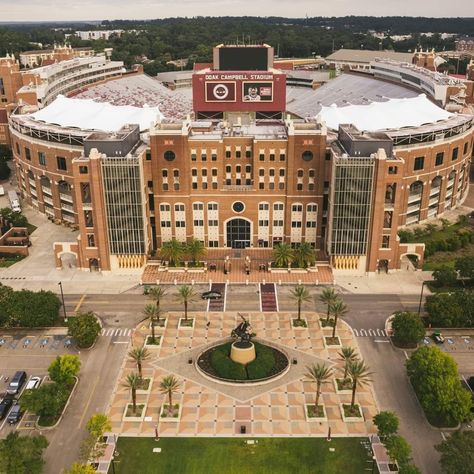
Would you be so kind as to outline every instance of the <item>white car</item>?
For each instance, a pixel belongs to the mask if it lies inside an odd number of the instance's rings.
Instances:
[[[41,382],[41,377],[31,377],[27,384],[25,388],[25,390],[32,390],[38,388]]]

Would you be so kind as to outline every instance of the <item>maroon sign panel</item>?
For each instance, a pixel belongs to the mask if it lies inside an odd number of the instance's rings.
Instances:
[[[207,72],[200,72],[193,75],[193,102],[194,110],[198,112],[229,111],[246,111],[279,112],[286,110],[286,76],[282,74],[274,74],[267,71],[258,72],[253,71],[249,72],[209,71]]]

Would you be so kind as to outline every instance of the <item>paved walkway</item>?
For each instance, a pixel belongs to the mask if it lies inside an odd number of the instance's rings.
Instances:
[[[314,312],[302,314],[308,321],[309,329],[293,329],[290,324],[291,313],[249,313],[252,328],[262,340],[268,340],[280,346],[298,361],[282,379],[266,385],[247,387],[231,387],[210,381],[200,375],[188,359],[194,360],[205,347],[227,337],[240,320],[238,313],[200,313],[189,316],[195,318],[195,329],[178,329],[177,322],[182,313],[169,313],[166,328],[157,330],[163,335],[160,348],[151,349],[152,357],[144,363],[144,376],[153,377],[151,394],[137,394],[137,402],[147,404],[144,421],[134,422],[122,420],[125,407],[130,401],[130,391],[121,386],[127,374],[136,370],[132,361],[126,361],[109,410],[113,431],[131,436],[154,436],[155,425],[159,425],[160,436],[231,436],[240,435],[240,426],[246,426],[247,434],[253,436],[326,436],[330,426],[333,436],[366,436],[375,431],[371,421],[377,410],[371,386],[358,389],[357,402],[361,404],[366,422],[345,423],[342,419],[339,404],[350,402],[350,394],[337,394],[333,380],[323,386],[322,400],[325,404],[328,416],[328,422],[305,421],[304,403],[314,403],[315,385],[305,379],[306,365],[323,361],[335,367],[335,371],[340,377],[342,364],[337,355],[339,348],[325,349],[322,337],[330,332],[320,328],[318,315]],[[160,421],[159,413],[165,398],[158,389],[161,378],[170,373],[174,373],[182,385],[173,402],[182,405],[182,413],[179,422]],[[358,347],[349,327],[342,321],[337,331],[344,345]],[[149,330],[146,325],[140,325],[133,338],[135,346],[140,346]]]

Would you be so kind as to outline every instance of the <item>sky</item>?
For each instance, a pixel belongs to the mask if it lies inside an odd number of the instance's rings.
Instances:
[[[285,17],[362,15],[373,16],[388,16],[395,15],[441,17],[474,17],[474,0],[303,0],[130,0],[0,0],[0,21],[44,21],[124,19],[146,19],[185,16],[281,16]]]

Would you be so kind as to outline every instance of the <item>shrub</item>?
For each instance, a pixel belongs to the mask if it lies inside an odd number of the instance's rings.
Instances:
[[[72,355],[64,354],[57,357],[53,360],[48,368],[48,372],[51,380],[55,382],[59,385],[72,385],[74,381],[74,377],[78,374],[81,366],[81,362],[78,356]]]
[[[471,395],[461,384],[456,363],[453,358],[436,347],[425,347],[420,348],[414,352],[406,364],[407,372],[418,399],[430,423],[442,427],[454,426],[471,417],[470,411],[472,404]]]
[[[0,181],[2,180],[6,180],[10,177],[11,171],[11,170],[5,160],[0,158]]]
[[[465,278],[474,279],[474,256],[466,256],[456,260],[455,265],[456,270],[458,270],[461,277]]]
[[[392,320],[393,336],[395,342],[404,345],[409,345],[414,346],[425,336],[425,329],[423,324],[419,315],[415,313],[406,311],[408,312],[397,312]]]
[[[273,351],[270,347],[255,343],[256,355],[258,357],[247,365],[247,369],[248,379],[253,380],[267,377],[275,365],[275,357]]]
[[[373,421],[378,431],[378,435],[383,438],[396,434],[398,432],[399,424],[399,419],[397,415],[393,412],[389,411],[383,411],[374,416]]]
[[[428,320],[431,325],[438,327],[450,327],[463,328],[474,327],[474,292],[465,290],[448,293],[440,293],[428,296],[426,300],[425,308],[428,314]]]
[[[433,273],[433,277],[436,283],[436,286],[441,287],[447,286],[447,287],[455,285],[457,280],[457,274],[456,270],[445,265],[444,265],[436,269]]]
[[[95,316],[91,311],[86,313],[79,313],[74,317],[68,319],[68,335],[72,336],[80,348],[88,348],[94,343],[101,329],[101,327]]]

